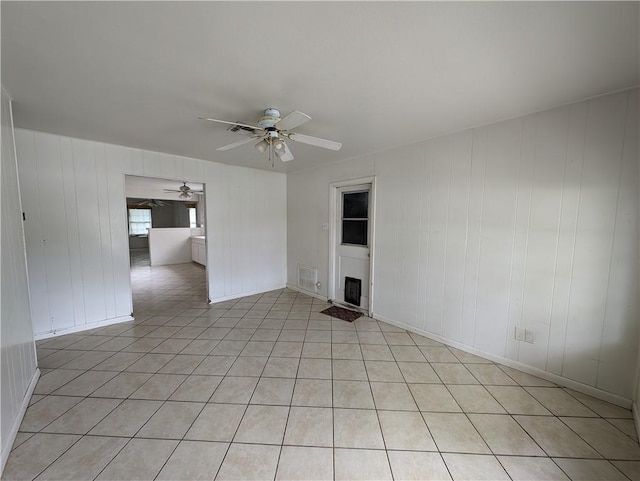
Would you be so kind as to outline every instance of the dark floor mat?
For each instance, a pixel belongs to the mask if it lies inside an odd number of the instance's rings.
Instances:
[[[320,312],[323,314],[349,322],[352,322],[363,315],[362,313],[339,307],[335,306],[332,306]]]

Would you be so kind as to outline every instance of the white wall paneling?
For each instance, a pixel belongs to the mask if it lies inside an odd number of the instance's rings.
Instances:
[[[377,207],[374,281],[376,296],[373,307],[374,317],[396,323],[462,347],[538,371],[626,402],[634,397],[639,335],[638,320],[638,89],[633,89],[375,154],[288,175],[288,280],[294,284],[297,264],[319,266],[320,296],[327,296],[328,236],[320,226],[329,219],[328,184],[375,174],[377,185]],[[535,332],[533,344],[513,339],[515,326]]]
[[[39,374],[36,363],[35,344],[33,339],[25,251],[25,246],[15,150],[10,98],[2,88],[1,109],[1,164],[0,203],[1,211],[0,234],[1,255],[0,259],[1,279],[0,312],[0,355],[1,359],[0,390],[0,440],[1,452],[0,475],[4,467]]]
[[[209,298],[215,301],[283,287],[286,283],[286,180],[284,175],[113,145],[17,129],[16,143],[22,193],[27,220],[25,224],[29,277],[32,294],[34,333],[39,337],[89,328],[129,318],[132,313],[124,175],[133,175],[183,180],[206,184],[206,228],[208,239],[208,272]]]

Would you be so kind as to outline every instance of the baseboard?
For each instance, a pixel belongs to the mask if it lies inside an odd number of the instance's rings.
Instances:
[[[17,434],[25,413],[29,405],[30,400],[36,385],[40,376],[40,371],[37,367],[20,406],[20,408],[8,434],[6,440],[5,438],[6,443],[2,448],[0,470],[0,476],[1,476],[16,438]]]
[[[51,332],[35,334],[34,338],[36,341],[63,335],[75,333],[115,324],[134,320],[133,316],[121,316],[123,317],[114,318],[81,325],[57,330]]]
[[[424,331],[397,321],[385,318],[377,314],[372,315],[376,319],[432,339],[444,344],[513,368],[557,384],[628,409],[632,408],[632,400],[564,377],[550,372],[546,371],[506,358],[485,352],[442,336]],[[638,424],[637,417],[636,424]]]
[[[287,288],[295,291],[324,301],[328,301],[328,298],[319,294],[309,291],[304,290],[297,286],[287,284]]]
[[[234,294],[210,299],[209,304],[213,304],[226,301],[254,295],[259,294],[263,294],[270,291],[287,288],[287,284],[279,284],[270,288],[251,291]]]

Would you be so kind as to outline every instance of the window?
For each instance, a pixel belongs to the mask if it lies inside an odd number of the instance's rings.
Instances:
[[[368,191],[364,192],[348,192],[343,193],[342,226],[342,244],[346,244],[368,246]]]
[[[189,220],[190,228],[196,228],[197,226],[197,221],[196,208],[194,207],[190,207],[188,208],[189,214]]]
[[[152,227],[151,208],[128,208],[129,224],[129,236],[144,235],[148,235],[148,229]]]

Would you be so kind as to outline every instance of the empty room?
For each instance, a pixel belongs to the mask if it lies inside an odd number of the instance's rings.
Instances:
[[[640,2],[55,2],[0,1],[2,110],[1,139],[1,407],[1,480],[640,480],[640,247]]]

